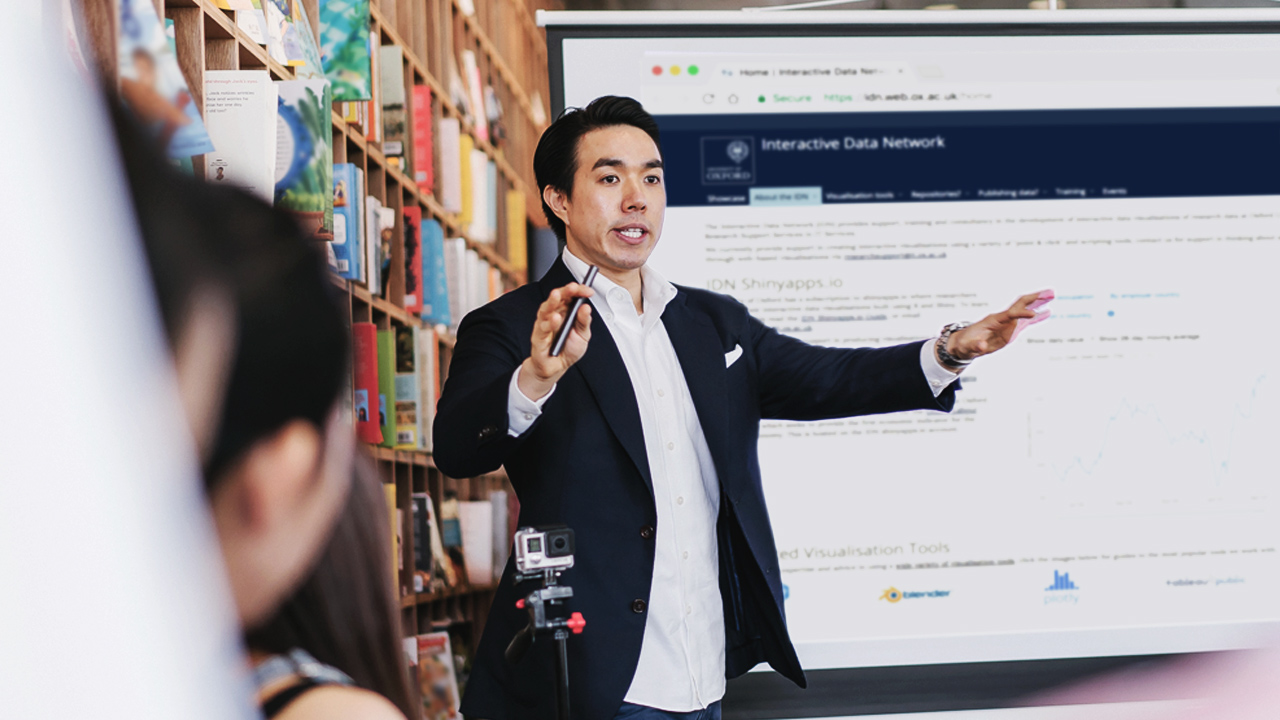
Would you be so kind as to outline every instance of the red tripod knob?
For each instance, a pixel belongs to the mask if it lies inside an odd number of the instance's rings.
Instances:
[[[519,609],[525,609],[525,599],[521,598],[516,601],[515,606]]]
[[[581,634],[585,626],[586,622],[584,618],[580,612],[573,612],[570,617],[566,622],[567,627],[571,629],[574,634]]]

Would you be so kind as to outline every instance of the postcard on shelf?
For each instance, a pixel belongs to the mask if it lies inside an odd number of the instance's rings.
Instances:
[[[461,213],[463,209],[463,198],[461,129],[458,119],[441,117],[438,121],[441,182],[441,204],[448,213]]]
[[[383,130],[382,149],[390,164],[402,168],[407,134],[406,99],[403,49],[397,45],[384,45],[380,48],[379,63],[379,89],[381,100]]]
[[[204,101],[207,128],[216,149],[205,155],[205,179],[214,183],[226,183],[245,189],[268,202],[273,202],[276,176],[277,108],[277,89],[266,70],[206,70],[204,74]]]
[[[278,92],[278,130],[276,142],[276,161],[275,204],[293,213],[306,233],[313,238],[327,241],[333,239],[333,200],[331,104],[328,100],[329,82],[322,79],[275,81]]]
[[[319,14],[320,28],[320,55],[325,74],[332,84],[334,101],[339,102],[369,100],[371,95],[372,72],[368,41],[370,29],[370,0],[326,0],[320,7]]]
[[[194,98],[179,67],[177,57],[168,39],[165,27],[150,0],[119,0],[120,24],[121,31],[117,41],[118,73],[121,97],[133,115],[170,158],[186,158],[211,152],[214,148]]]
[[[456,720],[461,717],[459,711],[460,700],[451,642],[447,631],[418,635],[418,682],[422,703],[422,720]]]

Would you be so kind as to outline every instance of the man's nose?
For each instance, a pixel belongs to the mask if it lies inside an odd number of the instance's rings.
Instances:
[[[641,182],[635,181],[626,181],[625,191],[623,197],[623,209],[627,212],[642,212],[646,209],[647,205]]]

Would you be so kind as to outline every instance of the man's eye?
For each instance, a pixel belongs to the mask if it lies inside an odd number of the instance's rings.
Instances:
[[[648,176],[644,179],[650,184],[661,184],[661,178],[657,176]]]
[[[601,181],[607,184],[611,184],[618,181],[617,175],[608,175],[601,178]]]

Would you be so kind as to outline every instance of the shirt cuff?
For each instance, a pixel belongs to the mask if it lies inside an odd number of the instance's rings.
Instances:
[[[959,374],[948,369],[938,361],[934,349],[937,338],[925,342],[921,349],[920,362],[925,377],[934,396],[938,397],[950,384],[958,378]]]
[[[508,397],[508,416],[509,420],[508,433],[511,437],[518,437],[530,428],[541,414],[543,406],[555,391],[555,384],[547,394],[537,401],[531,400],[525,396],[518,386],[518,379],[521,367],[517,367],[511,378]]]

